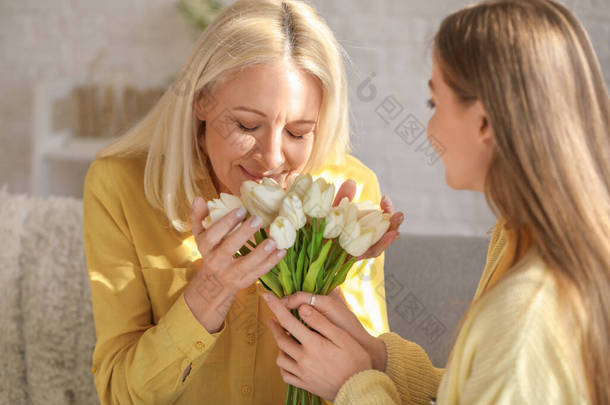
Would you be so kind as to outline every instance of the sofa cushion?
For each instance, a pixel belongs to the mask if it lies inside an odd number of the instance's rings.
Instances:
[[[423,347],[436,367],[444,367],[453,343],[456,326],[472,300],[477,285],[483,271],[489,239],[488,237],[453,236],[447,235],[423,235],[401,234],[398,240],[394,242],[386,252],[385,271],[386,298],[389,322],[391,330]]]
[[[1,226],[11,229],[10,233],[1,232],[3,246],[11,245],[13,254],[2,256],[3,273],[11,288],[0,299],[3,306],[10,305],[14,322],[7,322],[11,329],[2,334],[1,346],[14,362],[10,367],[2,367],[1,382],[11,398],[23,399],[25,387],[25,400],[15,400],[8,403],[26,403],[99,404],[90,371],[92,354],[95,342],[95,334],[92,315],[89,284],[84,253],[82,230],[82,200],[62,197],[40,198],[9,194],[3,189],[0,193]]]

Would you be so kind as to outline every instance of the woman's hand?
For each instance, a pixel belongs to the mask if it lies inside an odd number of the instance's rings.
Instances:
[[[191,213],[192,231],[202,258],[201,267],[187,286],[184,293],[186,303],[200,323],[211,333],[215,333],[222,329],[226,316],[238,291],[249,286],[275,266],[285,255],[286,251],[276,249],[273,239],[266,240],[245,256],[234,259],[234,254],[261,228],[262,220],[254,215],[242,222],[246,214],[245,209],[234,209],[217,221],[206,231],[200,222],[208,215],[208,207],[203,199],[198,199],[193,205]],[[233,230],[238,225],[237,229]]]
[[[386,232],[377,243],[372,246],[362,255],[356,258],[356,261],[369,258],[374,258],[378,256],[398,238],[399,234],[398,229],[404,219],[404,215],[401,211],[394,212],[394,208],[391,199],[387,196],[384,195],[381,200],[380,205],[383,212],[390,214],[390,226]],[[356,191],[356,183],[353,179],[348,179],[341,186],[332,205],[336,207],[345,196],[351,201],[352,201]]]
[[[337,287],[327,295],[316,295],[315,308],[322,315],[335,325],[351,335],[371,356],[373,363],[373,368],[380,371],[385,372],[386,366],[386,351],[385,344],[379,339],[369,334],[355,315],[348,306],[341,292],[340,287]],[[309,307],[313,294],[306,292],[298,292],[291,295],[283,297],[280,301],[290,310],[302,307]]]
[[[299,309],[299,314],[304,321],[316,331],[311,330],[292,315],[280,300],[271,293],[265,292],[264,297],[280,324],[270,319],[268,324],[280,350],[276,361],[285,382],[308,391],[330,401],[334,400],[341,387],[350,377],[359,372],[372,368],[372,361],[368,352],[348,333],[341,328],[335,325],[315,309],[307,305],[302,305]],[[293,335],[298,341],[287,335],[286,331]]]

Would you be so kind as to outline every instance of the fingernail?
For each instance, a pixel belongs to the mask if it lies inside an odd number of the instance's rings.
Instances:
[[[246,209],[244,207],[240,207],[235,214],[236,218],[240,219],[245,217],[246,213]]]
[[[260,228],[262,224],[262,220],[260,217],[256,216],[255,215],[250,224],[251,227],[257,229],[255,228]]]
[[[277,257],[279,258],[283,258],[286,253],[286,251],[287,250],[283,249],[279,251],[278,250]]]
[[[267,241],[265,243],[264,250],[268,252],[272,250],[276,245],[275,241],[272,239],[267,239]]]
[[[263,297],[265,301],[269,301],[270,297],[270,294],[266,292],[264,294],[263,292]]]
[[[309,316],[312,312],[311,308],[308,306],[303,306],[300,312],[304,316]]]

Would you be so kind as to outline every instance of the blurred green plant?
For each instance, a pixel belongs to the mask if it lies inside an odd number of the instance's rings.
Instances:
[[[203,31],[220,12],[222,10],[223,6],[221,2],[216,0],[180,0],[177,5],[178,8],[188,21],[201,31]]]

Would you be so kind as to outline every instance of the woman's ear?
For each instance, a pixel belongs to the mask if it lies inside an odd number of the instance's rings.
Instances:
[[[479,124],[479,129],[478,138],[480,142],[484,145],[491,147],[494,145],[494,138],[493,129],[488,114],[480,100],[475,101],[475,107],[476,111],[475,113],[478,118]]]
[[[206,107],[207,103],[207,98],[205,94],[206,93],[202,91],[195,96],[194,104],[194,108],[195,114],[199,121],[205,121],[207,116],[207,111]]]

